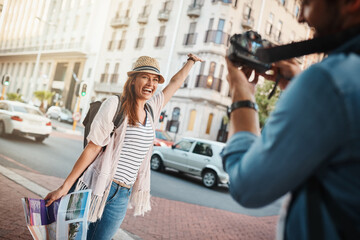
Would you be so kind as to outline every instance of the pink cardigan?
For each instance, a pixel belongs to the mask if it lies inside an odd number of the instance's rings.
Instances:
[[[93,163],[88,168],[78,182],[75,190],[88,189],[92,189],[92,194],[88,221],[94,222],[101,218],[110,189],[113,177],[114,176],[123,144],[128,121],[127,115],[125,117],[123,123],[116,129],[112,137],[109,136],[114,126],[112,120],[115,114],[118,103],[118,97],[112,96],[105,101],[101,106],[92,123],[90,132],[87,138],[88,142],[91,141],[95,144],[101,146],[107,146],[105,152],[101,151]],[[150,159],[152,152],[151,146],[146,156],[139,169],[138,175],[133,187],[129,204],[129,208],[134,207],[134,216],[142,215],[151,209],[150,198]],[[148,101],[153,110],[155,122],[150,116],[150,121],[155,134],[155,127],[160,115],[164,100],[163,92],[159,92]]]

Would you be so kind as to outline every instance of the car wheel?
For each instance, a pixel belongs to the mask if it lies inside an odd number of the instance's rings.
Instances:
[[[0,121],[0,137],[5,136],[5,126],[3,121]]]
[[[35,141],[39,143],[42,143],[45,139],[45,137],[35,137]]]
[[[208,188],[212,188],[217,185],[217,174],[212,170],[205,170],[202,175],[202,182],[204,186]]]
[[[161,157],[158,155],[153,155],[151,158],[151,169],[156,171],[160,171],[163,170],[163,165]]]

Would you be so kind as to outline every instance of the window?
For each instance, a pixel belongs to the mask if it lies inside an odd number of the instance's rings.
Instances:
[[[214,77],[214,75],[216,64],[215,62],[211,62],[210,64],[209,73],[207,79],[207,85],[206,83],[207,88],[211,88],[213,83]]]
[[[215,39],[215,43],[220,44],[222,43],[223,29],[224,29],[225,21],[224,19],[219,19],[218,26]]]
[[[203,143],[199,142],[197,142],[194,148],[193,153],[202,155],[211,157],[213,154],[213,152],[210,144]]]
[[[294,15],[297,19],[299,17],[300,9],[299,5],[296,4],[294,11]]]
[[[192,131],[193,130],[196,116],[196,110],[191,110],[190,115],[188,127],[188,131]]]
[[[8,110],[8,106],[4,103],[0,103],[0,109],[3,110]]]
[[[119,63],[116,63],[115,66],[113,74],[111,76],[110,82],[114,84],[116,84],[118,81],[118,77],[119,77],[118,73],[119,67]]]
[[[274,14],[272,13],[270,13],[268,20],[267,20],[265,32],[268,36],[269,35],[272,33],[273,22]]]
[[[106,63],[104,71],[103,75],[102,73],[101,76],[100,82],[102,83],[106,83],[108,81],[108,77],[109,63]]]
[[[184,139],[186,140],[182,140],[176,144],[175,145],[175,149],[183,151],[189,152],[193,143],[193,141],[188,140]]]
[[[210,113],[212,114],[209,114],[207,125],[206,132],[206,134],[210,134],[211,126],[214,114]]]
[[[275,35],[275,39],[278,41],[280,41],[282,30],[283,22],[279,20],[277,26],[276,32]]]
[[[139,33],[139,35],[137,39],[135,44],[135,48],[141,48],[143,47],[144,37],[143,39],[144,32],[144,28],[140,28]]]
[[[128,32],[124,31],[123,31],[121,36],[121,40],[119,42],[118,46],[118,50],[121,50],[125,48],[125,44],[126,34]]]
[[[280,0],[281,5],[285,6],[286,2],[285,0]]]
[[[170,120],[177,121],[179,120],[180,112],[180,108],[176,107],[173,109],[172,115],[172,119]]]
[[[158,35],[155,39],[155,43],[154,46],[156,47],[160,47],[164,46],[166,37],[164,36],[165,30],[165,26],[161,26],[159,32],[159,37]]]
[[[249,4],[245,4],[244,6],[243,15],[243,19],[247,20],[251,18],[251,14],[252,10],[250,5]]]
[[[112,33],[112,37],[110,42],[109,40],[108,49],[109,51],[113,50],[115,45],[116,32],[115,31]]]
[[[193,23],[190,23],[188,34],[185,34],[184,43],[184,45],[194,45],[196,42],[196,35],[195,31],[196,27],[196,22],[191,22]]]

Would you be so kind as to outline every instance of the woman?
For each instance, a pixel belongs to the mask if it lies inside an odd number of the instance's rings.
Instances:
[[[145,56],[138,58],[132,71],[128,72],[128,77],[121,98],[121,110],[124,116],[124,120],[111,137],[114,126],[112,121],[118,105],[118,98],[114,96],[107,99],[102,105],[94,119],[88,137],[88,144],[75,164],[71,172],[62,185],[56,190],[48,194],[45,198],[48,207],[54,201],[67,194],[73,185],[77,181],[75,190],[92,189],[92,194],[89,215],[90,222],[87,239],[111,239],[119,228],[125,216],[128,203],[130,198],[130,206],[134,207],[134,215],[142,215],[151,209],[150,204],[150,159],[155,132],[155,128],[162,109],[183,83],[190,70],[195,63],[202,60],[193,54],[189,54],[187,62],[178,73],[173,76],[167,86],[158,94],[154,95],[159,83],[164,83],[164,79],[160,73],[157,59]],[[103,146],[107,146],[105,151],[101,151]],[[150,106],[151,110],[145,107]],[[83,172],[85,173],[79,178]]]

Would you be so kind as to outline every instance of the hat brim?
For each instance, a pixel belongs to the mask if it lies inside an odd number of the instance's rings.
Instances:
[[[129,77],[134,74],[137,73],[150,73],[156,75],[158,75],[160,77],[159,82],[161,84],[165,82],[164,77],[160,74],[154,71],[150,70],[143,70],[139,71],[131,71],[127,72],[127,74]]]

